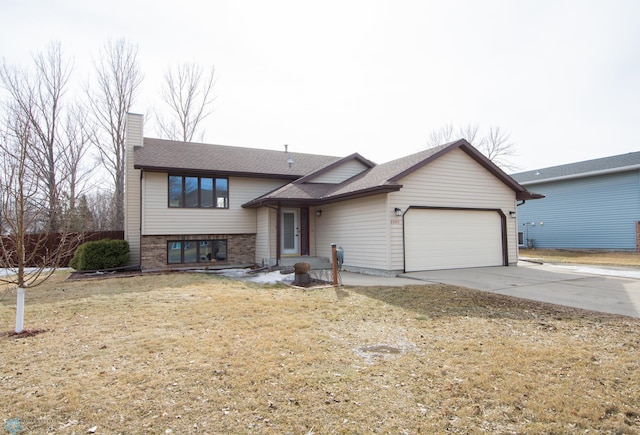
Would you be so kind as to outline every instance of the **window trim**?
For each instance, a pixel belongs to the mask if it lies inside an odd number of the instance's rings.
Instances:
[[[230,200],[229,197],[229,177],[220,177],[213,175],[194,175],[174,173],[168,173],[167,180],[167,207],[174,209],[182,208],[193,209],[229,209]],[[186,178],[197,178],[197,206],[186,206]],[[211,206],[202,206],[202,179],[212,179],[212,190],[213,202]],[[172,205],[171,177],[181,177],[181,183],[179,205]],[[217,187],[219,180],[224,180],[226,183],[226,196],[221,197],[224,201],[224,207],[218,207],[218,191]]]

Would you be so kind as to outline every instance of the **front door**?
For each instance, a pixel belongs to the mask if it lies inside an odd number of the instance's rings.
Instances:
[[[298,210],[294,209],[282,209],[282,232],[281,230],[282,237],[281,244],[282,242],[282,254],[287,255],[299,255],[300,232]]]

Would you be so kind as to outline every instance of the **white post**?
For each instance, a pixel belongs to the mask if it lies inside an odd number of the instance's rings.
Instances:
[[[24,298],[25,292],[24,288],[18,287],[17,294],[16,322],[15,333],[21,333],[23,329],[24,309]]]

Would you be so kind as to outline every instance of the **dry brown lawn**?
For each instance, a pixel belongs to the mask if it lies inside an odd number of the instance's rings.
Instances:
[[[551,263],[573,263],[591,265],[616,266],[635,267],[640,268],[640,252],[624,252],[577,250],[545,249],[520,249],[520,257],[524,257],[540,261]]]
[[[25,327],[43,332],[30,336],[0,336],[1,421],[21,427],[21,433],[165,433],[186,434],[253,433],[286,434],[385,433],[640,433],[640,319],[602,314],[532,302],[457,287],[430,285],[395,288],[373,287],[345,287],[304,290],[278,285],[258,285],[207,275],[178,273],[71,282],[61,273],[44,286],[27,290]],[[15,293],[11,289],[0,290],[0,330],[9,331],[14,327]]]

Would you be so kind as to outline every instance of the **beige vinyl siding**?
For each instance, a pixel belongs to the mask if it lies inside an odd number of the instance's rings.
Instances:
[[[402,190],[389,194],[389,210],[398,207],[405,211],[410,206],[449,207],[493,209],[501,209],[507,217],[507,238],[509,263],[517,262],[517,236],[516,219],[509,217],[509,211],[516,211],[515,192],[508,187],[461,150],[455,149],[418,170],[410,174],[399,181],[403,186]],[[403,225],[399,223],[391,226],[392,247],[391,260],[392,269],[402,269],[404,263],[403,252]]]
[[[316,255],[330,258],[331,252],[331,243],[336,243],[343,247],[345,255],[344,268],[388,270],[388,237],[387,224],[389,216],[386,210],[386,195],[377,195],[369,197],[322,206],[322,216],[315,219],[316,231]]]
[[[367,169],[363,164],[355,160],[349,160],[334,168],[316,177],[314,177],[307,182],[314,183],[319,183],[338,184],[362,172]]]
[[[264,207],[257,210],[257,224],[256,247],[256,255],[255,262],[260,265],[264,259],[267,263],[276,257],[276,224],[277,220],[276,211],[270,208]]]
[[[130,256],[129,265],[136,266],[140,264],[141,253],[140,242],[140,224],[141,220],[140,199],[140,170],[134,169],[134,146],[142,146],[143,136],[143,116],[136,114],[128,114],[126,122],[125,176],[125,188],[124,209],[125,213],[124,232],[125,239],[129,244]]]
[[[168,208],[168,175],[164,173],[145,172],[143,198],[144,206],[142,235],[185,234],[237,234],[256,233],[257,229],[256,209],[243,209],[241,205],[285,184],[285,180],[280,180],[234,177],[229,177],[229,209],[220,209]]]

